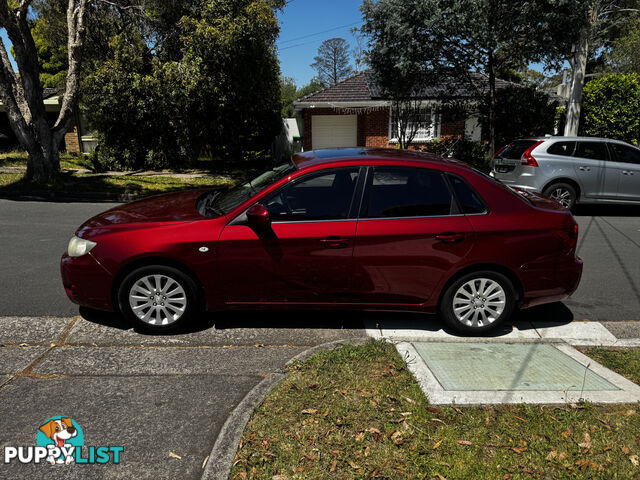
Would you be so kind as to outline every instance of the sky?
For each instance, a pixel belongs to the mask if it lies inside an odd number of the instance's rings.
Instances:
[[[340,37],[353,44],[354,38],[350,31],[351,28],[360,26],[362,22],[362,16],[359,8],[363,0],[289,0],[287,4],[278,15],[281,30],[279,40],[276,42],[282,75],[293,78],[299,88],[305,86],[315,75],[315,70],[310,67],[321,43],[329,38]]]

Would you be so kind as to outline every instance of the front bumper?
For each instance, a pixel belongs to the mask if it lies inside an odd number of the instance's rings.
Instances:
[[[65,253],[61,259],[61,273],[63,285],[70,300],[78,305],[101,310],[113,311],[114,309],[112,298],[113,277],[90,253],[79,257],[70,257]]]

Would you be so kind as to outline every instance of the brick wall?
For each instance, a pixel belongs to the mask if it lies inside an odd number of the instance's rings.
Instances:
[[[364,146],[371,147],[387,147],[389,143],[389,108],[384,109],[371,112],[365,115],[365,141]]]
[[[380,148],[391,147],[395,147],[395,144],[389,145],[389,109],[385,108],[367,113],[358,114],[357,129],[357,146],[376,147]],[[304,125],[304,151],[312,150],[312,115],[329,115],[352,114],[338,109],[326,108],[317,108],[313,109],[304,109],[303,113]],[[463,136],[465,132],[465,120],[443,117],[440,129],[440,137]]]
[[[65,145],[67,153],[81,153],[80,140],[78,129],[75,123],[70,126],[68,131],[65,135]]]

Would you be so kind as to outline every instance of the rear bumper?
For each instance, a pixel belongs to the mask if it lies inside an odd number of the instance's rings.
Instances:
[[[112,293],[113,277],[90,253],[79,257],[70,257],[65,253],[61,259],[61,273],[63,285],[66,293],[70,300],[79,305],[100,310],[113,311]]]
[[[532,269],[526,272],[521,272],[524,289],[524,297],[521,306],[522,309],[534,306],[563,300],[573,294],[578,287],[581,279],[583,268],[583,260],[576,256],[572,259],[556,262],[551,270],[545,270],[545,271]]]

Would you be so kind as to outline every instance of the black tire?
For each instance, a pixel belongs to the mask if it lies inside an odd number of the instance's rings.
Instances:
[[[577,193],[575,188],[568,183],[558,182],[546,187],[543,193],[544,195],[557,201],[570,210],[573,209],[577,201]]]
[[[469,335],[477,335],[495,328],[510,317],[515,309],[516,301],[516,294],[512,282],[503,274],[493,271],[477,271],[462,276],[448,286],[440,302],[439,311],[442,318],[449,327],[461,333]],[[504,305],[498,315],[498,307],[493,306],[484,308],[484,303],[481,298],[470,300],[470,305],[474,302],[483,302],[481,308],[479,304],[477,308],[483,312],[494,312],[494,319],[490,320],[488,315],[484,322],[481,322],[479,317],[483,315],[480,311],[476,314],[472,311],[476,306],[470,306],[468,311],[462,310],[461,315],[471,311],[471,317],[478,316],[476,325],[469,325],[457,317],[454,311],[454,299],[459,308],[464,308],[464,302],[460,303],[462,297],[454,298],[457,292],[466,284],[473,281],[474,288],[480,286],[481,279],[487,279],[500,286],[504,295]],[[497,290],[486,290],[492,298]],[[472,297],[471,291],[465,288],[465,292]],[[485,286],[493,284],[485,281]],[[472,319],[466,320],[473,323]]]
[[[128,274],[121,283],[118,292],[118,300],[120,311],[124,316],[134,327],[138,331],[159,334],[173,332],[180,328],[198,315],[202,309],[197,286],[190,276],[175,268],[161,265],[153,265],[139,268]],[[146,312],[153,309],[152,316],[147,322],[136,314],[131,304],[129,296],[132,292],[132,288],[138,281],[151,276],[159,276],[161,291],[164,285],[168,290],[164,293],[178,292],[169,297],[169,301],[174,300],[172,306],[163,303],[163,297],[167,302],[167,296],[156,297],[155,290],[151,292],[149,302],[158,301],[140,310]],[[143,307],[143,300],[134,300],[132,302],[138,302]],[[185,298],[185,306],[181,306],[182,298]],[[174,289],[176,283],[182,290]],[[183,313],[178,312],[179,308],[183,308]],[[145,285],[138,285],[149,290]],[[176,315],[180,316],[176,319],[172,319]],[[173,317],[169,319],[169,312]],[[139,297],[142,295],[138,289]],[[155,286],[152,281],[151,287]]]

